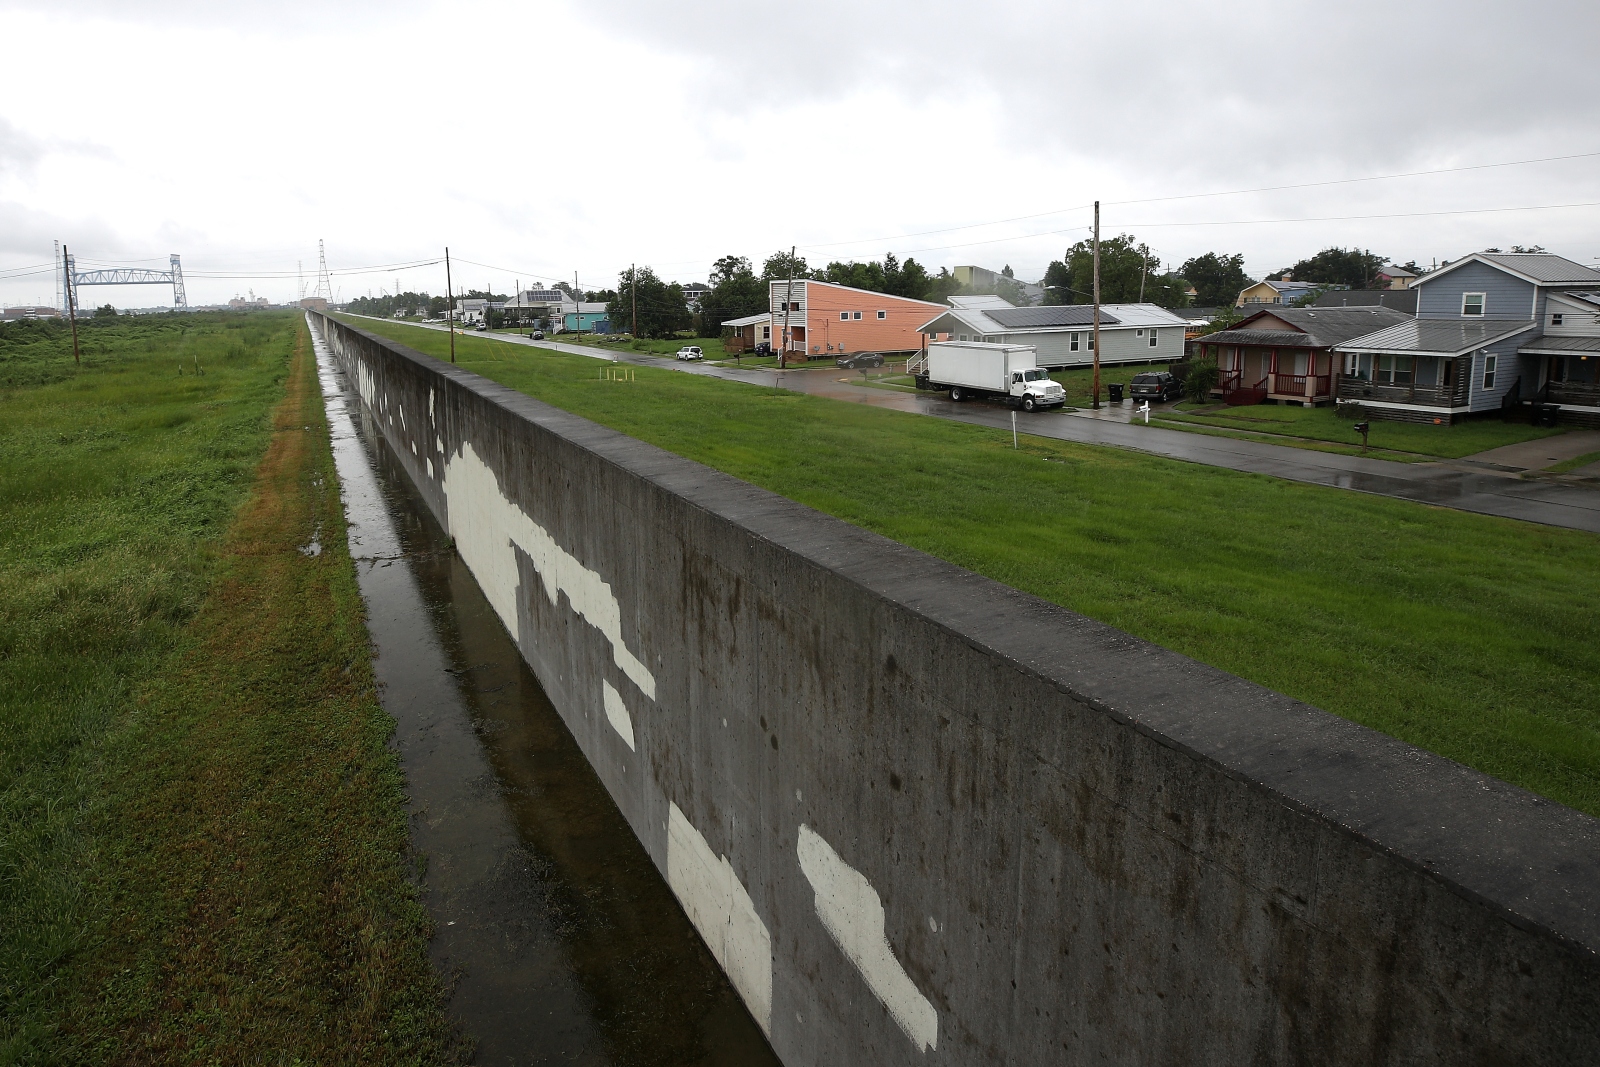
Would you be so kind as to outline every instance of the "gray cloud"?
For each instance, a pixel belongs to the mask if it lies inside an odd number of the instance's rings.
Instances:
[[[30,176],[45,153],[45,147],[43,142],[19,129],[4,117],[0,115],[0,176],[11,175]]]
[[[166,28],[226,28],[270,35],[292,35],[330,28],[385,24],[414,15],[431,5],[424,0],[230,0],[222,4],[211,0],[0,0],[0,11],[33,11],[57,17],[93,18],[125,23]]]
[[[707,0],[665,5],[646,0],[588,0],[583,12],[612,31],[686,56],[700,72],[705,106],[730,113],[815,98],[843,98],[872,86],[933,104],[977,93],[998,99],[999,131],[1013,149],[1162,167],[1161,177],[1227,175],[1236,181],[1323,168],[1355,173],[1421,161],[1475,157],[1486,142],[1542,143],[1554,136],[1600,148],[1600,115],[1582,113],[1569,102],[1591,99],[1596,87],[1594,42],[1600,35],[1600,5],[1572,0],[1522,6],[1482,0],[1400,5],[1370,3],[1329,5],[1253,2],[1221,6],[1146,2],[1108,4],[1021,2],[978,8],[951,0],[905,3],[818,0],[799,7]],[[947,151],[961,151],[961,131],[953,129]]]

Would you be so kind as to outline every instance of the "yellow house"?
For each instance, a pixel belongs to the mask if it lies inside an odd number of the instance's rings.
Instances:
[[[1323,287],[1315,284],[1284,279],[1263,281],[1252,285],[1242,290],[1236,302],[1236,306],[1267,304],[1288,304]]]

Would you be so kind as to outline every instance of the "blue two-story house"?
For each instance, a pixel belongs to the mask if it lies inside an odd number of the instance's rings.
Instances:
[[[1494,411],[1531,399],[1560,404],[1562,420],[1600,427],[1600,272],[1554,254],[1481,252],[1469,255],[1417,280],[1417,318],[1340,343],[1336,400],[1340,405],[1357,404],[1373,418],[1449,424],[1471,413]]]

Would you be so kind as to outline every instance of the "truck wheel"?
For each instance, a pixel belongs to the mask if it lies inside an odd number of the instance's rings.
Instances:
[[[960,387],[951,387],[949,393],[951,401],[960,402],[964,399],[965,394]]]
[[[1030,413],[1034,411],[1036,406],[1035,399],[1031,396],[1027,396],[1022,401],[1022,406],[1023,410]]]

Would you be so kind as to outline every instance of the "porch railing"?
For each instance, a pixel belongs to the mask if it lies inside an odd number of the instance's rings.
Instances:
[[[1585,383],[1559,382],[1550,382],[1547,387],[1547,402],[1559,404],[1563,403],[1588,406],[1600,406],[1600,385]]]
[[[1350,378],[1342,378],[1338,387],[1338,398],[1349,400],[1367,400],[1396,403],[1410,403],[1442,407],[1463,406],[1466,402],[1466,396],[1456,396],[1456,389],[1429,386],[1407,385],[1388,385]]]
[[[1281,396],[1294,396],[1310,398],[1330,396],[1331,375],[1304,375],[1274,374],[1271,393]]]

